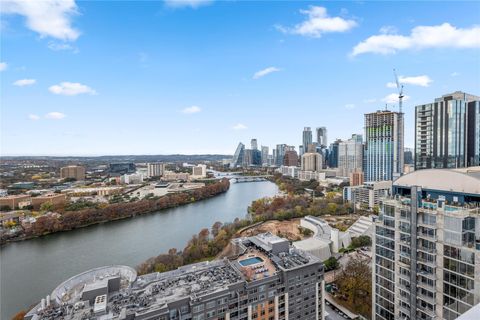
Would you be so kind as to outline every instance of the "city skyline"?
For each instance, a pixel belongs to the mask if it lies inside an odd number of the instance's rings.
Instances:
[[[303,127],[327,127],[330,142],[348,138],[354,133],[363,133],[363,115],[384,108],[386,102],[392,111],[397,103],[392,69],[396,68],[405,89],[405,147],[414,147],[415,105],[429,103],[434,98],[459,90],[478,96],[479,75],[477,70],[480,27],[476,26],[478,4],[465,2],[419,3],[345,3],[287,2],[283,3],[191,1],[179,2],[143,2],[140,7],[128,2],[109,3],[65,1],[63,6],[51,11],[54,1],[42,3],[34,15],[27,2],[6,1],[2,8],[2,55],[0,67],[2,100],[2,155],[108,155],[131,154],[234,154],[236,143],[257,137],[260,144],[272,148],[281,143],[299,146]],[[38,24],[38,19],[53,20],[58,17],[61,25]],[[452,37],[435,37],[448,32]],[[426,38],[432,40],[425,44],[418,41]]]

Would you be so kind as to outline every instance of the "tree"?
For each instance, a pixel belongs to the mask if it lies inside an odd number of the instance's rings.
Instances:
[[[358,237],[353,237],[352,240],[351,245],[353,248],[357,248],[361,247],[370,246],[372,245],[372,241],[370,237],[367,235],[362,235]]]
[[[350,259],[342,270],[342,273],[337,282],[339,289],[339,293],[344,299],[349,308],[353,311],[369,317],[371,310],[371,271],[369,263],[366,259]]]
[[[324,262],[325,270],[326,271],[334,270],[334,269],[338,268],[339,264],[338,260],[334,257],[332,256]]]
[[[43,203],[42,203],[40,207],[40,211],[45,212],[51,211],[53,210],[53,206],[52,202],[48,201]]]

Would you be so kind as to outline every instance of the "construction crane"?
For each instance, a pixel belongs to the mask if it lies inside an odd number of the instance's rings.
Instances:
[[[403,90],[403,85],[400,85],[400,83],[395,69],[393,69],[395,79],[397,88],[399,92],[399,97],[398,95],[399,101],[399,113],[402,113],[403,97],[404,99]]]

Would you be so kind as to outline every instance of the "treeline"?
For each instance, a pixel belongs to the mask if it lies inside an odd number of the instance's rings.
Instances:
[[[349,204],[344,204],[342,200],[343,199],[331,197],[311,199],[311,197],[303,196],[295,196],[289,195],[285,197],[264,198],[253,201],[249,208],[249,212],[255,222],[270,220],[285,220],[307,216],[307,215],[320,216],[329,214],[332,215],[343,215],[353,213],[353,207]]]
[[[302,181],[288,176],[284,176],[279,173],[275,173],[275,175],[270,179],[278,185],[280,190],[285,192],[291,195],[302,195],[307,192],[305,189],[313,190],[315,192],[315,196],[326,196],[329,192],[341,190],[345,185],[342,184],[337,187],[324,187],[320,185],[318,181],[314,180],[306,181]]]
[[[46,215],[38,217],[35,223],[28,228],[24,229],[22,233],[16,236],[16,238],[26,238],[38,236],[61,231],[66,231],[98,223],[126,218],[157,211],[182,205],[208,198],[227,191],[230,185],[228,179],[223,179],[215,183],[207,185],[201,188],[179,193],[169,194],[157,199],[145,199],[133,202],[125,202],[93,207],[88,206],[83,209],[72,211],[61,210],[58,215]],[[6,239],[2,237],[0,240],[3,243]]]
[[[217,222],[212,226],[211,230],[204,228],[198,234],[193,236],[188,242],[183,251],[179,251],[175,248],[169,250],[168,253],[158,255],[149,259],[137,266],[138,275],[155,272],[163,272],[177,269],[179,267],[193,263],[213,259],[219,255],[226,248],[230,245],[230,241],[235,235],[237,231],[244,227],[248,226],[251,222],[247,220],[241,220],[237,218],[233,223],[228,223],[224,224]]]

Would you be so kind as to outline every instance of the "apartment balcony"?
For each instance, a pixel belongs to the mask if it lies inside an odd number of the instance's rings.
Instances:
[[[422,263],[420,264],[426,265],[432,268],[436,268],[437,266],[435,261],[431,261],[424,258],[418,257],[417,258],[417,263]]]
[[[398,307],[400,311],[401,311],[405,314],[409,315],[410,313],[410,308],[399,305]]]
[[[410,281],[410,276],[406,275],[402,273],[399,273],[398,276],[403,279],[409,281]]]
[[[421,251],[431,254],[436,254],[437,252],[438,251],[434,248],[421,247],[417,247],[417,251]]]
[[[428,319],[435,319],[436,317],[435,311],[422,306],[417,302],[417,311],[418,309],[419,310],[429,317]],[[418,311],[417,312],[417,318],[420,319],[425,319],[419,316],[418,315]]]
[[[434,235],[429,234],[424,232],[418,231],[417,233],[417,237],[419,238],[423,238],[429,240],[434,240],[434,241],[436,240],[436,236]]]
[[[428,272],[419,268],[417,268],[417,274],[419,274],[429,279],[433,280],[437,280],[436,274]]]
[[[424,301],[433,305],[437,304],[436,303],[436,301],[435,297],[431,297],[427,295],[423,294],[419,292],[417,292],[417,299],[420,299]]]
[[[426,290],[433,291],[437,290],[436,289],[436,288],[435,284],[431,285],[425,282],[417,281],[417,288],[422,288]]]

